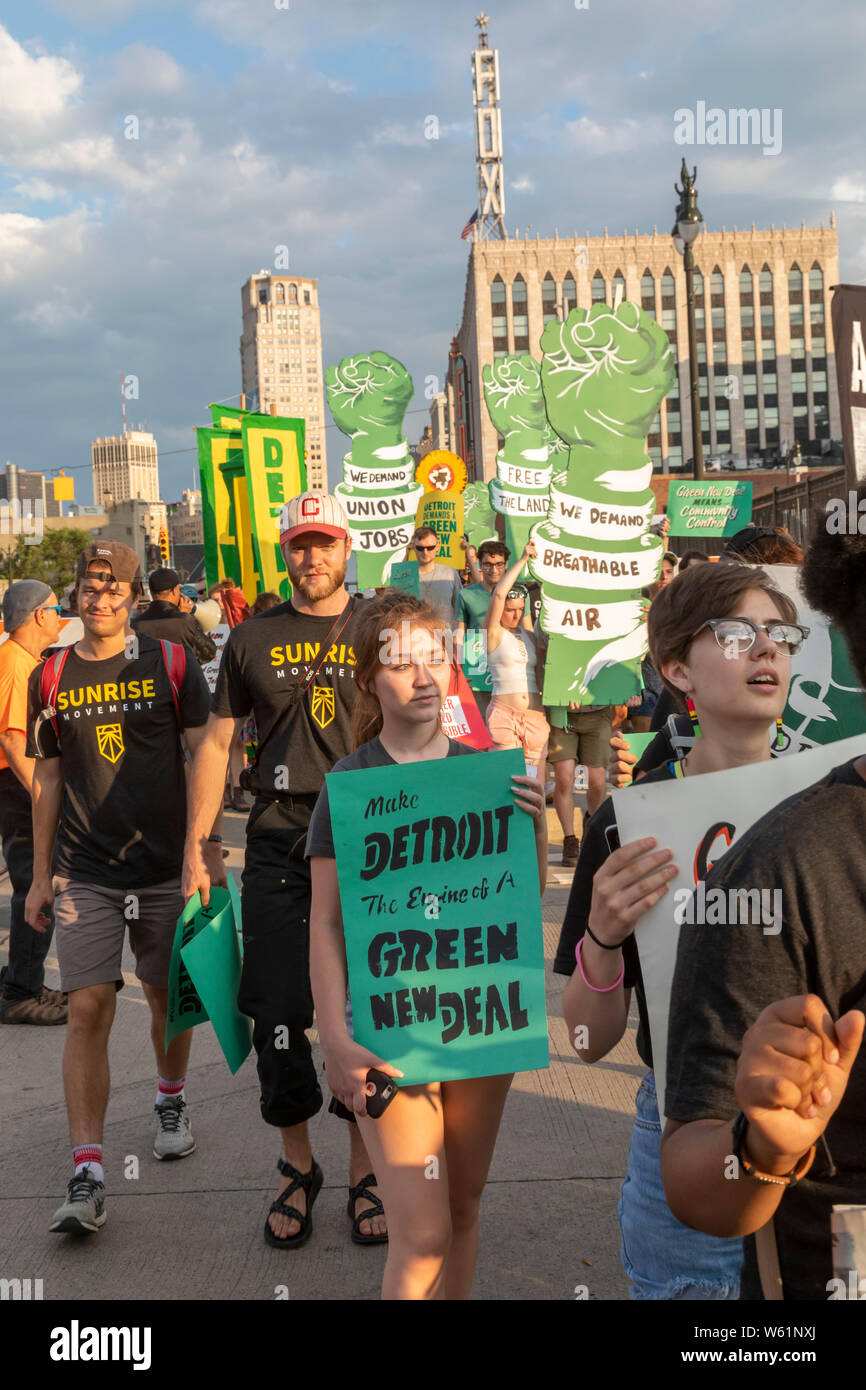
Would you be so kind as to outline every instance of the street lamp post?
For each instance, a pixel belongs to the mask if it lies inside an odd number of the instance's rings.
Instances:
[[[683,255],[686,279],[691,411],[693,446],[694,476],[695,480],[704,479],[698,367],[697,358],[695,316],[694,275],[695,266],[692,245],[701,229],[703,220],[697,205],[695,183],[697,167],[689,177],[684,156],[681,171],[682,189],[675,184],[675,190],[680,196],[672,236],[676,250]]]

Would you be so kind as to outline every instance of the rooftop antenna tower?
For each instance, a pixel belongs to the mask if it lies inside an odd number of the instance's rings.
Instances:
[[[489,16],[482,12],[475,21],[480,32],[479,46],[472,54],[473,94],[476,129],[476,159],[478,175],[479,204],[475,235],[477,239],[506,239],[501,114],[499,103],[499,74],[498,51],[488,47]]]

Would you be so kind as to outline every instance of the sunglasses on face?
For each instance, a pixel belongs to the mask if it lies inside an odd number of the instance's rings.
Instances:
[[[519,586],[509,590],[506,596],[506,600],[515,600],[519,599],[525,601],[527,590]]]
[[[435,543],[431,545],[424,545],[416,544],[415,548],[417,552],[425,552],[434,551],[437,547]]]
[[[59,615],[62,611],[62,605],[58,604],[56,605],[42,605],[39,611],[54,611]]]
[[[783,655],[792,655],[799,651],[810,631],[809,627],[780,620],[764,624],[757,624],[745,619],[712,619],[705,622],[696,632],[695,636],[706,627],[711,628],[718,646],[726,651],[735,650],[737,657],[750,650],[756,640],[758,631],[764,631]]]

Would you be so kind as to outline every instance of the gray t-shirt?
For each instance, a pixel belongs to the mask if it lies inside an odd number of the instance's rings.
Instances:
[[[317,857],[336,858],[334,846],[327,783],[325,783],[315,805],[307,834],[305,852],[305,858]],[[332,772],[348,771],[395,764],[395,760],[388,754],[377,736],[334,765]],[[479,751],[466,744],[449,739],[448,757],[475,753]]]
[[[431,604],[449,625],[454,624],[457,599],[463,587],[457,571],[450,566],[434,565],[432,577],[426,578],[419,573],[420,592],[423,600]]]

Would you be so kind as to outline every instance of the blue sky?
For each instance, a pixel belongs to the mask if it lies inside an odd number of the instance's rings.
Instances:
[[[89,441],[120,429],[120,374],[138,375],[141,399],[128,403],[128,420],[152,429],[160,445],[162,494],[169,501],[194,479],[193,426],[206,422],[206,404],[239,391],[240,288],[250,273],[273,263],[275,245],[288,244],[292,272],[318,277],[326,365],[351,352],[382,347],[404,361],[417,385],[406,432],[414,440],[425,422],[424,378],[445,373],[448,344],[461,315],[467,248],[458,235],[476,199],[469,64],[478,7],[447,0],[431,6],[414,1],[290,0],[288,10],[264,0],[16,0],[4,6],[0,38],[0,343],[4,403],[2,456],[26,468],[77,468],[78,498],[90,501]],[[704,147],[691,153],[707,226],[819,223],[836,209],[843,280],[866,280],[866,156],[862,139],[862,55],[866,46],[866,9],[859,0],[829,0],[820,7],[798,0],[592,0],[584,11],[563,0],[502,0],[491,11],[491,41],[500,50],[508,227],[545,235],[670,227],[682,148],[673,142],[674,110],[696,104],[783,108],[783,152],[769,159],[756,147]],[[331,478],[335,481],[345,438],[333,427],[326,433]],[[440,121],[440,139],[424,140],[424,120],[433,113]],[[140,140],[124,139],[124,118],[139,117]]]

